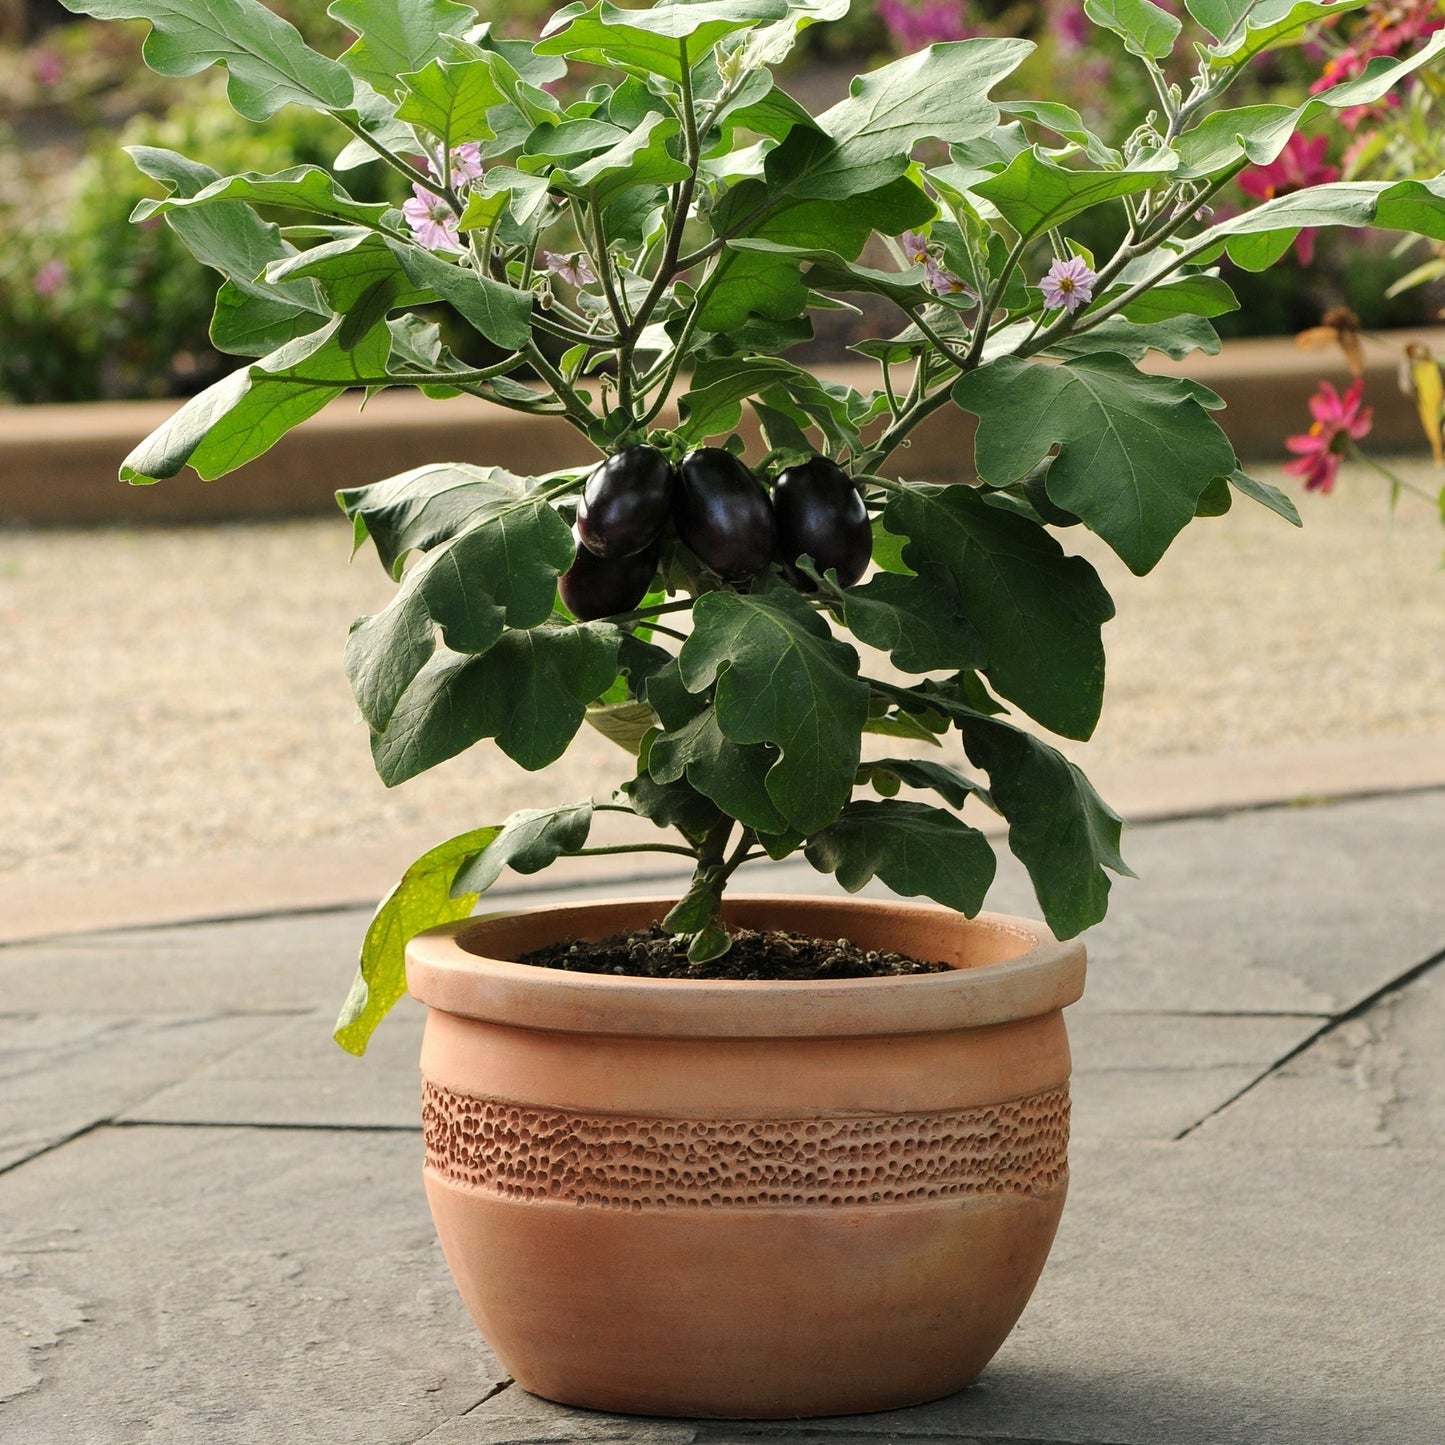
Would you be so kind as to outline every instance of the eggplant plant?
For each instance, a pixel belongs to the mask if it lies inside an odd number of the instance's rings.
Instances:
[[[1277,158],[1297,128],[1379,98],[1445,48],[1445,35],[1316,96],[1229,109],[1223,97],[1245,66],[1361,0],[1185,0],[1202,40],[1186,53],[1179,18],[1148,0],[1088,0],[1087,13],[1154,89],[1157,107],[1131,135],[1103,139],[1065,104],[994,97],[1032,47],[1009,37],[938,44],[855,79],[846,97],[814,116],[773,75],[805,27],[841,17],[848,0],[678,0],[638,10],[580,0],[557,12],[534,43],[500,37],[457,0],[336,0],[329,9],[357,38],[339,58],[318,53],[257,0],[64,0],[95,16],[150,21],[146,61],[167,76],[225,66],[233,106],[259,125],[291,103],[330,113],[343,143],[333,168],[221,176],[197,159],[137,148],[135,164],[170,190],[134,218],[162,217],[222,277],[211,334],[243,362],[144,441],[121,468],[129,482],[231,472],[344,393],[400,386],[570,423],[596,452],[594,463],[535,477],[444,461],[339,493],[342,509],[399,583],[390,605],[353,625],[344,659],[381,778],[394,786],[488,738],[524,769],[545,769],[591,721],[634,755],[612,796],[513,814],[446,842],[417,861],[377,912],[336,1037],[355,1053],[404,988],[402,946],[419,929],[466,915],[500,875],[587,853],[594,813],[620,810],[673,832],[694,876],[665,922],[701,961],[729,947],[718,904],[737,868],[798,853],[852,891],[871,880],[975,914],[996,871],[992,844],[963,815],[996,809],[1054,932],[1071,937],[1103,917],[1122,821],[1043,734],[1086,740],[1100,717],[1110,599],[1093,567],[1064,544],[1082,524],[1143,575],[1190,520],[1225,512],[1235,494],[1299,521],[1286,496],[1242,471],[1204,385],[1140,371],[1142,357],[1217,350],[1211,319],[1236,305],[1215,263],[1267,269],[1306,227],[1371,226],[1445,239],[1445,179],[1319,184],[1222,216],[1210,208],[1239,171]],[[877,367],[866,390],[821,379],[787,354],[812,335],[811,315],[863,294],[892,303],[898,328],[853,348]],[[956,417],[964,485],[910,480],[900,446],[933,413]],[[392,167],[414,188],[402,208],[356,201],[337,177],[366,164]],[[1071,224],[1101,207],[1117,213],[1118,246],[1096,257],[1070,236]],[[866,670],[853,639],[891,664]]]

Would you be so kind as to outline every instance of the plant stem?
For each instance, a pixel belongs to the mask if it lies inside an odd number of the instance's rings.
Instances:
[[[696,856],[691,849],[678,845],[651,843],[643,844],[622,844],[582,848],[566,855],[576,857],[589,857],[640,852],[662,853],[686,857],[692,860]],[[630,812],[632,810],[620,809],[616,811]]]
[[[341,111],[332,112],[339,122],[367,145],[389,166],[414,183],[446,199],[454,214],[459,218],[464,208],[459,197],[450,184],[450,178],[439,181],[413,167],[370,135],[360,124]]]

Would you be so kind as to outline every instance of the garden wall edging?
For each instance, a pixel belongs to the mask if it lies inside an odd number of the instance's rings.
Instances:
[[[591,449],[563,421],[526,417],[459,399],[442,406],[411,391],[375,396],[362,411],[345,397],[285,437],[270,452],[217,483],[202,482],[191,471],[156,487],[126,488],[115,478],[119,461],[178,408],[178,401],[0,407],[0,524],[75,525],[195,522],[329,513],[339,487],[362,485],[440,459],[502,466],[524,475],[588,461]],[[1282,459],[1284,436],[1309,427],[1308,399],[1324,376],[1342,388],[1350,379],[1337,352],[1303,352],[1288,338],[1230,341],[1216,357],[1195,356],[1180,364],[1152,354],[1144,369],[1160,374],[1190,376],[1216,391],[1228,405],[1220,420],[1240,457],[1254,462]],[[1413,403],[1398,390],[1395,359],[1406,340],[1421,340],[1437,354],[1445,352],[1445,327],[1391,335],[1391,348],[1371,347],[1365,393],[1376,414],[1370,444],[1378,453],[1422,451],[1424,445]],[[973,419],[942,411],[927,419],[892,465],[915,476],[944,479],[958,475],[971,450]],[[871,386],[875,368],[862,364],[821,369],[828,378]]]

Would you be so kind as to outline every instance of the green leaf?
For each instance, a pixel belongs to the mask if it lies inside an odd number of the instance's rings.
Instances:
[[[1106,912],[1110,881],[1104,870],[1134,877],[1119,853],[1122,819],[1102,801],[1082,772],[1048,744],[1002,721],[959,712],[956,717],[969,759],[989,773],[991,796],[1009,823],[1009,847],[1028,870],[1045,919],[1057,937],[1067,940],[1101,920]]]
[[[142,49],[146,64],[159,74],[176,77],[198,73],[212,64],[221,64],[229,71],[228,96],[233,107],[248,120],[263,122],[289,102],[324,110],[343,110],[353,102],[353,80],[345,66],[308,48],[295,28],[255,0],[61,0],[68,10],[104,20],[147,20],[153,27]]]
[[[676,119],[651,111],[634,130],[603,152],[572,168],[552,170],[547,178],[550,188],[597,199],[598,204],[606,205],[616,196],[637,186],[665,186],[680,180],[690,172],[686,163],[671,154],[668,143],[679,133],[680,125]]]
[[[883,758],[865,761],[860,768],[858,781],[869,783],[881,792],[879,785],[880,777],[917,789],[935,791],[955,809],[962,808],[970,795],[976,796],[988,806],[993,807],[987,791],[981,784],[947,765],[925,760]]]
[[[1066,556],[1056,540],[1039,525],[993,507],[970,486],[914,487],[893,495],[884,513],[887,529],[910,538],[902,557],[916,571],[932,566],[947,573],[957,589],[967,618],[983,639],[988,661],[981,669],[994,688],[1051,730],[1067,737],[1088,738],[1097,722],[1103,694],[1104,656],[1100,628],[1113,614],[1113,604],[1091,565],[1081,558]]]
[[[1110,351],[1137,363],[1152,349],[1179,361],[1197,350],[1212,356],[1220,351],[1219,336],[1209,321],[1195,315],[1177,316],[1169,320],[1140,324],[1119,313],[1083,332],[1065,336],[1041,353],[1054,358],[1068,358]]]
[[[1338,182],[1284,195],[1221,221],[1189,242],[1195,260],[1207,261],[1226,249],[1236,262],[1251,269],[1264,269],[1284,250],[1302,227],[1365,227],[1414,232],[1435,240],[1445,239],[1445,178],[1437,177],[1429,181],[1371,182]]]
[[[830,387],[799,367],[780,358],[749,355],[704,361],[692,373],[688,391],[678,400],[680,420],[675,434],[685,442],[694,444],[734,431],[740,424],[742,400],[777,389],[776,405],[784,406],[795,418],[800,414],[821,428],[833,452],[858,446],[858,431],[848,415],[848,388]]]
[[[1154,324],[1187,315],[1209,318],[1238,309],[1238,300],[1230,287],[1216,276],[1200,274],[1182,276],[1176,281],[1165,280],[1137,297],[1120,314],[1128,321],[1141,325]]]
[[[1243,30],[1235,28],[1233,39],[1205,51],[1215,62],[1224,61],[1236,69],[1267,50],[1302,40],[1313,26],[1365,5],[1368,0],[1262,0],[1250,8]]]
[[[247,356],[260,356],[315,330],[330,315],[314,284],[306,280],[280,284],[259,280],[269,264],[297,254],[275,225],[262,220],[247,204],[237,200],[170,212],[165,220],[195,258],[228,278],[218,294],[211,330],[212,341],[220,350]],[[166,184],[177,197],[190,198],[222,180],[218,172],[167,150],[140,146],[125,148],[143,174]]]
[[[767,774],[767,793],[789,824],[807,836],[831,822],[851,792],[868,705],[868,686],[858,678],[858,659],[855,650],[833,638],[825,621],[791,590],[779,589],[763,594],[739,595],[723,591],[705,593],[693,606],[693,631],[679,653],[680,674],[689,691],[698,692],[716,682],[715,704],[722,733],[736,743],[773,743],[782,753]]]
[[[452,897],[451,882],[460,865],[492,842],[501,830],[493,825],[464,833],[428,851],[408,868],[402,878],[381,903],[369,927],[361,949],[358,972],[336,1024],[333,1037],[342,1048],[355,1055],[363,1054],[374,1030],[386,1014],[405,993],[405,944],[427,928],[468,917],[475,904],[477,895]]]
[[[1012,72],[1035,48],[1029,41],[987,38],[935,44],[851,81],[849,96],[819,116],[816,125],[832,143],[799,126],[767,157],[768,180],[783,183],[798,197],[845,198],[878,189],[906,173],[914,147],[924,139],[958,145],[991,132],[999,122],[998,108],[987,96],[992,87]]]
[[[430,133],[449,151],[466,142],[492,139],[495,133],[488,119],[488,112],[506,100],[495,79],[491,60],[481,59],[454,63],[433,60],[417,72],[401,77],[407,93],[397,112],[398,119],[421,127]]]
[[[906,896],[923,895],[972,917],[979,911],[995,874],[997,858],[984,835],[944,810],[916,802],[864,800],[849,803],[834,823],[807,841],[804,854],[817,871],[834,873],[845,890],[856,893],[876,875],[895,893]]]
[[[990,485],[1005,486],[1022,479],[1057,447],[1059,452],[1047,475],[1047,494],[1054,504],[1077,516],[1109,544],[1137,575],[1151,570],[1175,536],[1194,516],[1198,497],[1212,479],[1235,469],[1234,452],[1223,432],[1201,406],[1197,389],[1185,380],[1143,375],[1123,356],[1100,352],[1056,366],[1004,357],[960,379],[953,391],[958,405],[980,417],[975,456],[980,476]]]
[[[1120,152],[1109,147],[1087,127],[1079,113],[1068,106],[1055,102],[1023,101],[1006,101],[999,104],[1000,111],[1007,115],[1017,115],[1056,134],[1084,150],[1088,158],[1096,165],[1112,169],[1122,166],[1123,158]]]
[[[602,0],[598,5],[570,4],[553,16],[535,48],[537,55],[558,55],[589,64],[613,67],[645,78],[654,75],[679,83],[682,75],[684,41],[689,70],[723,38],[764,22],[784,20],[790,11],[786,0],[698,0],[657,6],[652,10],[622,9]]]
[[[1219,40],[1224,40],[1259,4],[1261,0],[1184,0],[1187,11],[1207,32]]]
[[[351,629],[345,652],[345,667],[360,711],[375,732],[385,731],[406,692],[438,647],[437,630],[452,653],[484,654],[498,642],[506,628],[528,629],[540,626],[552,615],[558,576],[570,566],[574,551],[569,527],[545,501],[514,499],[497,503],[475,516],[462,533],[428,552],[403,578],[397,592],[380,613],[358,619]]]
[[[533,297],[530,292],[519,290],[444,259],[408,242],[391,239],[390,244],[403,271],[415,285],[431,290],[444,299],[483,336],[509,351],[519,350],[530,340]]]
[[[334,0],[326,12],[360,37],[341,58],[352,73],[394,99],[400,90],[398,77],[417,70],[448,52],[446,36],[462,36],[478,17],[474,8],[450,0]]]
[[[251,173],[219,179],[193,195],[139,201],[130,219],[137,222],[184,209],[191,209],[222,203],[244,202],[250,205],[266,205],[301,210],[349,224],[376,229],[391,207],[384,203],[366,203],[353,200],[328,172],[314,166],[299,166],[270,176]]]
[[[623,785],[622,790],[638,815],[647,818],[659,827],[675,829],[695,845],[723,821],[724,815],[716,803],[683,780],[660,784],[645,770]]]
[[[383,733],[372,737],[372,753],[379,774],[387,786],[394,786],[457,754],[483,738],[494,737],[505,753],[528,771],[540,770],[559,758],[583,722],[586,704],[601,695],[616,677],[619,633],[611,624],[593,623],[506,632],[488,652],[474,657],[438,650],[406,692]]]
[[[874,229],[889,236],[927,223],[936,214],[934,205],[912,180],[902,177],[879,190],[842,200],[798,200],[769,182],[747,181],[730,189],[714,216],[715,231],[773,242],[781,246],[826,251],[856,258]],[[784,322],[803,315],[811,296],[794,256],[782,251],[744,250],[729,247],[718,259],[697,322],[702,330],[717,333],[735,333],[753,314]]]
[[[734,249],[770,253],[789,257],[795,263],[812,262],[803,278],[809,287],[822,291],[881,295],[906,310],[937,299],[924,288],[925,271],[922,266],[914,266],[902,271],[884,271],[856,264],[830,250],[787,245],[755,238],[742,238],[729,243]]]
[[[140,485],[176,475],[188,462],[203,479],[213,480],[262,454],[284,434],[317,412],[361,379],[381,374],[390,352],[391,335],[383,324],[348,349],[337,341],[342,322],[339,317],[320,330],[280,348],[253,365],[238,370],[191,399],[126,457],[120,468],[121,480]]]
[[[1302,526],[1302,521],[1293,501],[1280,489],[1251,476],[1240,469],[1236,469],[1228,475],[1227,481],[1244,495],[1273,511],[1296,527]]]
[[[1174,142],[1186,174],[1215,175],[1245,158],[1257,166],[1271,163],[1281,154],[1293,133],[1307,121],[1326,112],[1375,104],[1389,94],[1401,80],[1438,57],[1445,49],[1445,32],[1437,32],[1418,50],[1408,56],[1393,58],[1376,57],[1356,78],[1313,96],[1296,106],[1259,104],[1213,113]]]
[[[665,730],[651,740],[646,756],[648,773],[660,784],[676,784],[684,780],[729,816],[760,832],[781,833],[788,824],[768,793],[766,775],[778,756],[776,748],[765,744],[732,742],[719,727],[715,707],[686,691],[675,662],[648,679],[647,695]]]
[[[482,512],[522,499],[527,491],[526,481],[501,468],[456,463],[423,465],[366,487],[338,490],[337,501],[345,515],[353,521],[357,548],[369,537],[383,566],[396,581],[402,576],[402,561],[409,550],[427,551],[457,535]]]
[[[1159,186],[1178,165],[1174,152],[1162,149],[1146,152],[1143,158],[1124,170],[1078,170],[1055,164],[1035,146],[1018,154],[1001,173],[972,187],[972,193],[987,199],[1021,236],[1030,238],[1062,225],[1092,207]]]
[[[1085,13],[1092,22],[1119,35],[1130,54],[1157,61],[1168,57],[1182,28],[1180,19],[1148,0],[1086,0]]]
[[[546,809],[523,809],[509,815],[493,838],[458,870],[451,885],[452,895],[474,899],[489,889],[509,866],[516,872],[528,876],[550,866],[560,855],[576,853],[586,845],[593,816],[592,800],[585,801]]]
[[[913,576],[881,572],[862,585],[845,590],[839,605],[845,626],[865,644],[889,653],[895,666],[908,673],[973,669],[982,666],[988,657],[983,639],[966,615],[962,600],[949,569],[924,563]]]

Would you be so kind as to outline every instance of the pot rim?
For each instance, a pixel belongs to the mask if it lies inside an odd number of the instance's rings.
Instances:
[[[955,963],[948,972],[894,977],[816,981],[660,980],[558,971],[482,954],[489,936],[515,935],[532,919],[551,916],[557,925],[513,952],[586,931],[588,916],[627,910],[604,931],[615,932],[663,915],[676,897],[624,898],[510,909],[435,927],[415,936],[406,946],[407,989],[421,1002],[446,1013],[519,1027],[574,1033],[727,1038],[797,1036],[831,1037],[923,1033],[1000,1024],[1051,1012],[1079,999],[1084,985],[1085,949],[1080,940],[1057,941],[1041,922],[985,912],[973,919],[937,906],[892,900],[748,894],[724,901],[724,920],[742,926],[790,926],[807,933],[809,918],[836,918],[837,913],[903,915],[909,924],[944,927],[997,948],[1019,949],[1013,957],[970,965]]]

